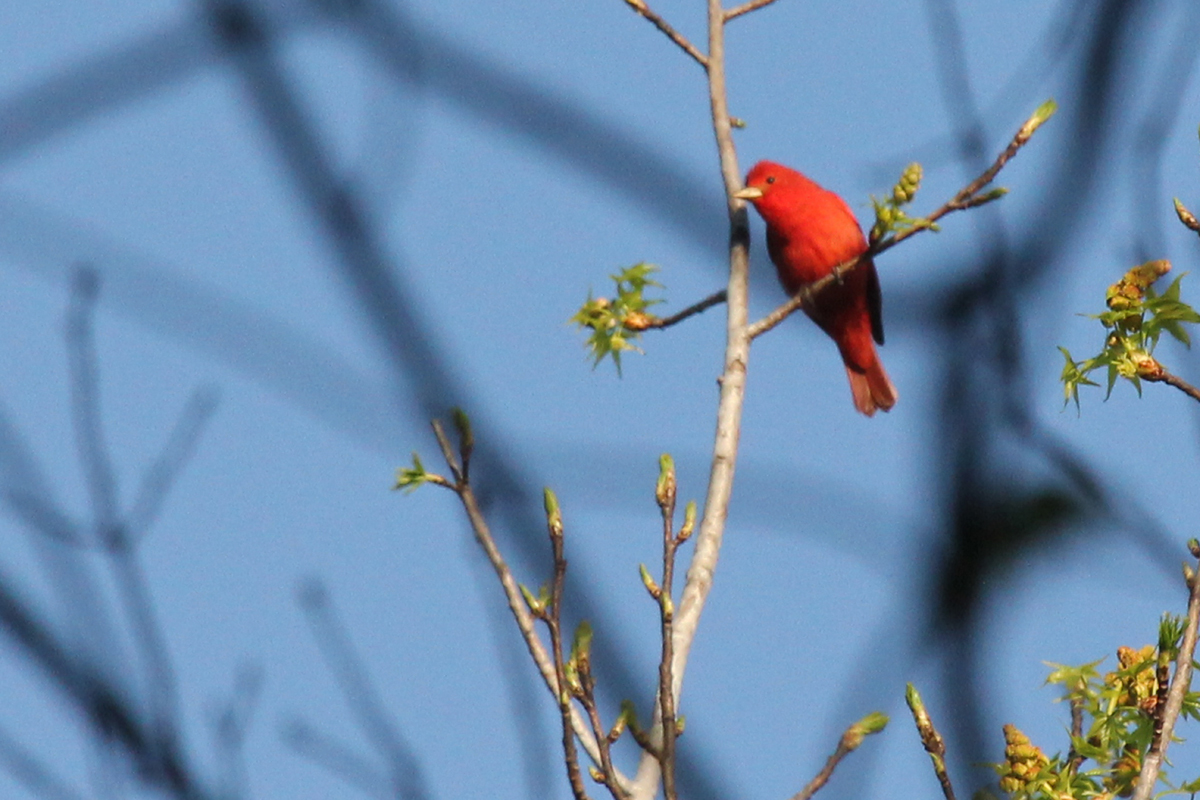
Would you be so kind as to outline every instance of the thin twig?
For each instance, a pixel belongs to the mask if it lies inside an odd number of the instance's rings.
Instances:
[[[1200,402],[1200,389],[1185,381],[1167,370],[1163,369],[1160,375],[1139,375],[1146,380],[1153,382],[1163,382],[1180,390],[1196,401]]]
[[[748,2],[729,10],[724,13],[724,21],[728,21],[771,4],[776,0],[750,0]]]
[[[563,530],[560,517],[557,522],[553,519],[548,520],[548,527],[553,553],[554,571],[549,602],[546,611],[541,617],[549,630],[556,682],[559,688],[555,699],[560,711],[562,731],[562,745],[569,784],[576,800],[589,800],[579,763],[572,723],[572,693],[567,684],[564,663],[561,622],[561,613],[567,563],[564,552]]]
[[[560,684],[557,678],[554,662],[536,632],[536,622],[521,593],[519,585],[498,548],[471,486],[463,477],[451,444],[440,422],[434,420],[433,429],[442,452],[457,482],[444,484],[459,496],[475,536],[498,577],[512,613],[530,654],[549,691],[557,700]],[[576,709],[572,708],[571,717],[572,727],[581,745],[595,764],[602,764],[601,752],[588,724]],[[614,779],[626,792],[630,784],[629,779],[614,767]]]
[[[654,319],[646,325],[646,329],[664,329],[674,325],[692,316],[703,312],[715,305],[725,302],[727,295],[727,291],[723,289],[670,316]]]
[[[577,664],[578,674],[582,695],[579,699],[584,706],[595,736],[600,744],[601,762],[599,773],[600,780],[610,791],[613,797],[622,800],[628,799],[628,794],[615,779],[615,770],[611,755],[611,746],[619,736],[605,730],[595,699],[595,680],[591,671],[590,658],[584,658]]]
[[[824,766],[812,780],[799,792],[793,796],[790,800],[808,800],[828,782],[839,763],[852,751],[845,745],[844,741],[840,741],[835,751],[827,760]]]
[[[955,800],[955,795],[945,763],[945,747],[944,740],[936,729],[915,687],[910,682],[906,689],[906,701],[910,708],[924,748],[930,756],[932,764],[946,800]]]
[[[601,756],[600,770],[593,772],[592,777],[607,787],[615,800],[628,800],[629,794],[616,779],[616,771],[612,760],[611,745],[620,737],[621,727],[616,725],[612,731],[605,730],[595,698],[596,683],[591,667],[589,630],[586,635],[589,641],[585,643],[580,643],[580,634],[577,632],[576,645],[572,650],[572,661],[575,666],[578,682],[577,698],[584,707],[592,726],[593,732],[599,743]]]
[[[709,68],[709,59],[694,46],[690,41],[671,26],[642,0],[626,0],[627,4],[637,13],[652,23],[671,40],[682,49],[706,70]]]
[[[1162,734],[1156,747],[1152,747],[1146,755],[1133,796],[1132,800],[1147,800],[1152,794],[1187,692],[1190,687],[1193,657],[1197,641],[1197,631],[1200,626],[1200,576],[1192,567],[1186,567],[1185,572],[1190,592],[1187,613],[1187,622],[1177,658],[1174,678],[1169,692],[1162,724]],[[1194,540],[1190,544],[1193,556],[1200,558],[1200,548]]]
[[[676,549],[678,545],[673,526],[677,489],[674,465],[668,456],[663,456],[656,498],[660,508],[663,525],[663,555],[662,578],[657,598],[660,609],[662,648],[659,670],[659,714],[662,725],[662,741],[659,757],[662,773],[664,800],[676,800],[675,771],[675,742],[677,734],[675,699],[672,684],[673,642],[673,625],[674,609],[672,593]]]
[[[903,241],[923,231],[931,229],[943,216],[989,202],[996,198],[979,194],[1029,139],[1037,126],[1031,117],[1018,131],[1005,149],[988,168],[947,202],[912,227],[872,243],[862,254],[835,267],[830,274],[801,288],[796,294],[765,317],[749,326],[747,333],[752,340],[772,329],[802,306],[811,305],[816,295],[832,283],[841,283],[847,273]]]
[[[861,746],[866,736],[880,732],[887,726],[888,716],[875,712],[849,726],[843,734],[835,751],[827,760],[820,772],[798,793],[793,796],[790,800],[809,800],[813,795],[827,784],[839,763],[849,754]]]

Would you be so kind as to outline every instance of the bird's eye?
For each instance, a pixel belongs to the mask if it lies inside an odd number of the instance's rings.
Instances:
[[[776,178],[774,176],[770,176],[766,178],[766,183],[768,184],[772,184],[775,182]]]

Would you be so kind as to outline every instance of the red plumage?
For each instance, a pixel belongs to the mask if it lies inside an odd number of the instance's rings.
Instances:
[[[838,195],[825,189],[793,169],[762,160],[751,169],[738,196],[751,201],[766,223],[768,250],[785,291],[792,296],[805,285],[829,275],[836,266],[865,252],[868,246],[854,214]],[[835,342],[843,359],[857,410],[870,417],[878,410],[888,411],[896,403],[897,393],[878,358],[875,343],[884,344],[879,279],[874,265],[869,259],[845,275],[841,284],[828,285],[804,310]]]

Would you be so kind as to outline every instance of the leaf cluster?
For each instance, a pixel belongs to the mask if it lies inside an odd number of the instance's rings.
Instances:
[[[649,277],[660,269],[652,264],[641,262],[609,277],[615,282],[616,298],[593,297],[590,292],[587,300],[569,321],[591,332],[585,344],[593,359],[593,369],[606,357],[611,357],[620,375],[621,369],[620,353],[630,350],[642,352],[636,344],[642,332],[657,319],[646,312],[648,308],[663,301],[659,299],[646,299],[645,292],[648,287],[662,288],[661,284]]]
[[[1163,710],[1167,675],[1183,634],[1184,618],[1165,613],[1160,624],[1159,644],[1138,649],[1119,647],[1117,669],[1102,675],[1097,668],[1101,660],[1079,666],[1053,665],[1046,683],[1060,686],[1075,719],[1068,753],[1048,757],[1014,726],[1005,726],[1005,762],[992,765],[1000,778],[999,787],[1014,800],[1083,800],[1095,798],[1129,797],[1138,778],[1144,754],[1150,751]],[[1200,720],[1200,692],[1187,692],[1181,713],[1186,717]],[[1162,771],[1158,777],[1174,792],[1188,793],[1200,790],[1200,779],[1173,786]]]
[[[1159,260],[1145,263],[1130,270],[1121,280],[1109,287],[1107,294],[1108,311],[1087,317],[1099,320],[1108,332],[1103,349],[1097,356],[1077,362],[1066,348],[1059,347],[1066,360],[1061,376],[1065,396],[1064,405],[1073,400],[1079,409],[1078,389],[1082,385],[1099,386],[1088,377],[1093,371],[1103,368],[1107,371],[1107,400],[1119,376],[1129,380],[1141,395],[1141,379],[1154,379],[1162,374],[1162,368],[1152,355],[1164,331],[1190,348],[1190,335],[1182,325],[1200,323],[1200,315],[1191,306],[1180,299],[1180,282],[1186,273],[1180,274],[1160,296],[1155,291],[1152,284],[1171,269],[1168,261]]]

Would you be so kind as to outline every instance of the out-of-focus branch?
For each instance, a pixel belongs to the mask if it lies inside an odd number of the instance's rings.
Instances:
[[[311,579],[304,583],[299,592],[299,600],[321,655],[334,678],[356,723],[384,763],[385,782],[390,794],[419,800],[428,796],[419,762],[402,733],[385,712],[384,699],[375,686],[344,625],[338,617],[325,587],[319,580]],[[331,760],[325,764],[332,769],[339,761]],[[354,780],[352,775],[340,773],[349,780]],[[318,736],[313,741],[319,743]]]
[[[829,275],[807,285],[765,317],[749,326],[748,335],[753,339],[772,329],[802,306],[811,305],[817,294],[833,283],[840,283],[848,272],[920,232],[934,228],[939,220],[948,214],[985,204],[996,199],[1002,194],[1001,190],[980,193],[1028,141],[1036,130],[1053,113],[1054,107],[1051,102],[1041,108],[1023,124],[1005,149],[987,169],[944,204],[912,227],[873,242],[864,253],[837,266]]]
[[[140,483],[137,494],[129,511],[126,516],[129,535],[136,540],[153,524],[174,482],[195,451],[201,436],[217,407],[218,393],[214,388],[202,387],[193,391],[178,419],[165,445]]]
[[[149,697],[149,732],[143,743],[147,750],[144,755],[163,771],[158,779],[182,796],[192,779],[181,767],[183,763],[176,682],[165,639],[155,615],[150,589],[136,549],[136,541],[120,511],[115,473],[102,432],[99,391],[98,362],[94,337],[93,314],[100,287],[99,274],[92,268],[83,265],[76,270],[67,327],[72,413],[80,461],[88,481],[93,520],[94,540],[104,551],[145,671]]]
[[[1161,736],[1156,737],[1156,743],[1145,756],[1133,795],[1131,800],[1149,800],[1154,790],[1185,697],[1190,687],[1192,672],[1192,665],[1200,622],[1200,575],[1195,568],[1185,565],[1185,577],[1189,592],[1186,626],[1176,662],[1175,674],[1167,697],[1166,710],[1163,715]],[[1194,539],[1188,543],[1192,556],[1200,560],[1200,542]]]
[[[301,756],[323,767],[332,774],[369,795],[380,797],[390,796],[392,788],[386,777],[371,763],[353,748],[316,729],[305,721],[297,719],[288,722],[282,730],[281,737],[285,744]]]
[[[46,765],[24,749],[17,739],[0,730],[0,762],[6,771],[33,796],[47,800],[83,800],[84,796],[70,787]]]
[[[645,0],[625,0],[628,5],[637,13],[652,23],[672,41],[704,68],[708,70],[709,59],[702,53],[685,37],[677,31],[647,5]]]

